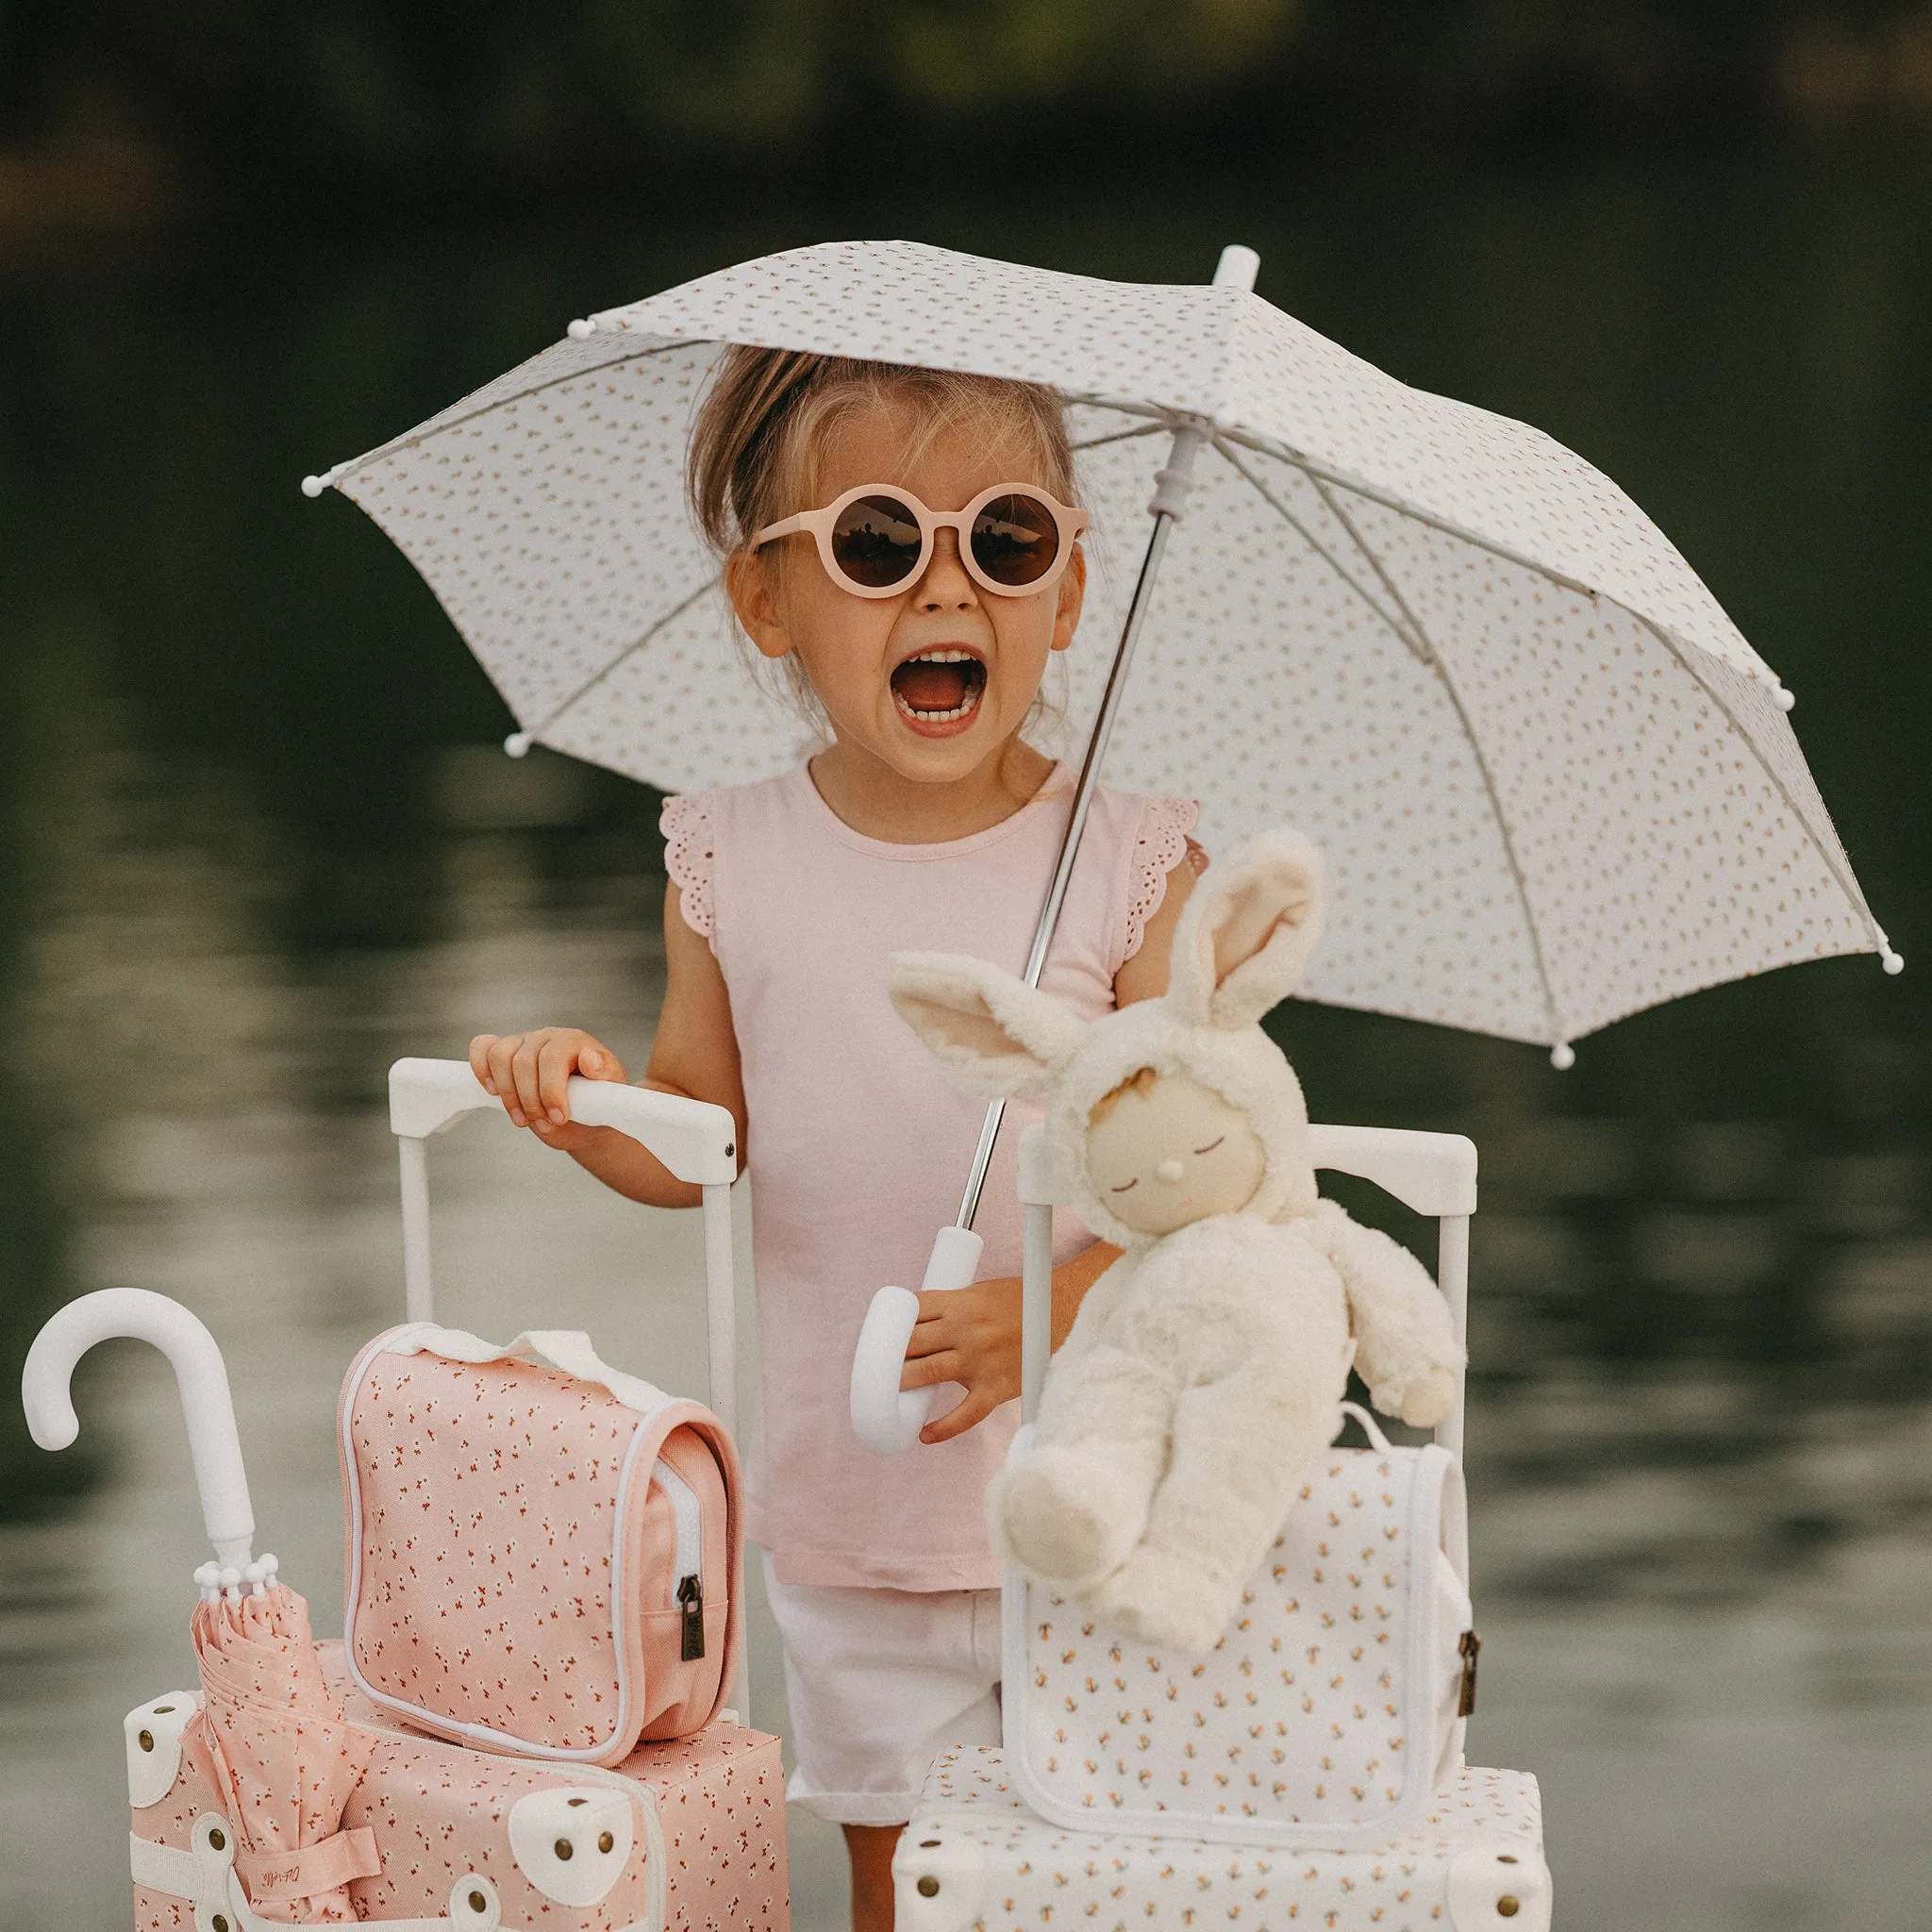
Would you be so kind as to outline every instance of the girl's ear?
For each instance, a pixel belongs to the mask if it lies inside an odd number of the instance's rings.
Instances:
[[[788,656],[793,648],[791,634],[785,624],[776,592],[775,574],[761,553],[742,549],[729,557],[724,570],[724,588],[740,625],[756,648],[765,658],[775,659]]]
[[[1168,998],[1186,1023],[1233,1028],[1252,1024],[1299,985],[1321,932],[1324,899],[1323,865],[1318,847],[1297,832],[1279,830],[1257,836],[1209,866],[1184,909],[1174,936]]]
[[[887,983],[892,1004],[958,1085],[985,1098],[1014,1097],[1045,1092],[1077,1050],[1087,1027],[1058,1002],[997,968],[967,957],[908,952],[891,956]]]

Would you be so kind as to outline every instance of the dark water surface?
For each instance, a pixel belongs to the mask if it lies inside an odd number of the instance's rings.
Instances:
[[[1407,380],[1532,419],[1614,474],[1670,531],[1801,700],[1794,720],[1874,908],[1918,968],[1891,981],[1869,959],[1829,962],[1697,997],[1586,1041],[1567,1076],[1531,1049],[1297,1006],[1281,1022],[1318,1117],[1459,1128],[1480,1144],[1470,1462],[1485,1690],[1472,1749],[1541,1775],[1564,1928],[1919,1928],[1932,1911],[1932,1030],[1928,1030],[1925,573],[1932,557],[1932,169],[1895,155],[1604,163],[1547,175],[1220,187],[675,221],[646,210],[634,229],[218,245],[0,278],[0,1325],[8,1386],[39,1321],[71,1295],[124,1280],[180,1295],[228,1350],[263,1541],[333,1626],[340,1549],[329,1397],[352,1347],[401,1307],[383,1069],[399,1053],[455,1053],[475,1028],[577,1019],[642,1061],[658,998],[656,801],[603,773],[493,750],[508,720],[417,578],[345,502],[304,502],[295,480],[391,434],[554,338],[568,318],[764,249],[844,233],[895,233],[1104,274],[1194,279],[1230,237],[1261,248],[1264,293]],[[189,1573],[204,1555],[173,1393],[158,1357],[121,1344],[84,1373],[81,1447],[46,1457],[0,1406],[0,1928],[109,1927],[126,1919],[120,1712],[189,1678]],[[479,1124],[437,1149],[450,1318],[487,1333],[588,1324],[617,1361],[702,1388],[694,1232],[680,1219],[626,1208],[508,1133]],[[838,1923],[837,1848],[804,1819],[793,1840],[802,1927]],[[780,1717],[766,1645],[758,1714]]]

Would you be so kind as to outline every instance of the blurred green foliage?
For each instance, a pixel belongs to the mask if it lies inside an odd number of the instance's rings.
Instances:
[[[445,197],[485,185],[557,195],[596,187],[676,198],[685,169],[915,168],[941,153],[987,164],[1077,154],[1091,161],[1158,158],[1174,139],[1251,156],[1272,147],[1373,150],[1726,125],[1781,115],[1814,122],[1882,114],[1932,121],[1932,0],[714,0],[701,7],[658,0],[558,0],[537,8],[509,0],[0,0],[0,151],[114,146],[124,176],[133,154],[177,189]]]

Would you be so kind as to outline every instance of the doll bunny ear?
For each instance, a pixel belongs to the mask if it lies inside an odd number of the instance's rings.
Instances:
[[[923,1041],[956,1084],[982,1097],[996,1098],[1043,1093],[1078,1049],[1087,1027],[1058,1002],[994,966],[967,957],[910,952],[891,955],[888,967],[888,988],[893,1006]]]
[[[1186,1023],[1231,1029],[1253,1023],[1298,987],[1321,933],[1325,893],[1320,849],[1299,833],[1278,829],[1247,841],[1209,867],[1182,913],[1174,940],[1169,999]]]

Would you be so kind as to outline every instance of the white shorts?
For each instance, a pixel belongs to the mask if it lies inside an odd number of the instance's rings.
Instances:
[[[786,1796],[829,1823],[877,1825],[904,1824],[912,1815],[926,1771],[938,1753],[951,1746],[1000,1744],[1000,1593],[997,1590],[915,1591],[883,1588],[808,1586],[779,1582],[768,1554],[763,1559],[767,1595],[781,1636],[795,1766]]]

